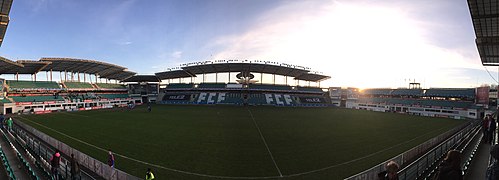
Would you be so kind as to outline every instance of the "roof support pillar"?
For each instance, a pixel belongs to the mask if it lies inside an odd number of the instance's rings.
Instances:
[[[96,80],[95,78],[95,83],[98,83],[98,73],[96,73],[95,76]]]
[[[64,74],[64,81],[67,81],[67,71],[65,69]]]
[[[46,81],[49,81],[48,75],[48,71],[44,71],[46,72]]]
[[[50,81],[53,81],[53,78],[52,69],[50,69]]]
[[[86,73],[83,73],[83,82],[86,82]]]
[[[321,84],[320,80],[318,83],[318,87],[322,87],[321,86],[320,82]]]
[[[191,75],[190,79],[192,85],[193,83],[193,77]]]
[[[215,83],[218,83],[218,73],[216,71],[215,76],[216,76],[215,79]]]
[[[36,75],[38,74],[34,73],[33,75],[35,83],[37,80]]]
[[[308,85],[310,88],[311,81],[308,81]]]
[[[230,83],[230,76],[231,74],[229,70],[228,77],[228,83]]]
[[[77,78],[78,82],[80,82],[80,72],[77,72],[78,77]]]
[[[263,73],[261,73],[260,84],[263,84]]]
[[[71,81],[74,81],[74,74],[72,70],[71,73]]]
[[[273,85],[275,85],[275,74],[273,74]]]
[[[205,81],[205,74],[203,72],[203,84]]]
[[[286,81],[285,79],[286,82],[286,85],[288,85],[288,76],[285,76]]]
[[[19,81],[19,75],[17,71],[16,74],[16,81]]]

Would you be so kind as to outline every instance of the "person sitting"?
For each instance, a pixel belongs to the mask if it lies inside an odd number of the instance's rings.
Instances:
[[[461,154],[459,151],[455,150],[450,150],[447,154],[447,155],[444,159],[444,161],[440,164],[439,169],[437,176],[436,176],[438,180],[463,180],[463,177],[461,167]]]
[[[494,159],[494,162],[487,168],[486,175],[486,180],[495,180],[499,179],[499,144],[495,144],[491,149],[490,154]]]
[[[379,173],[378,175],[378,179],[383,180],[396,180],[400,179],[398,177],[397,171],[399,170],[399,166],[396,162],[392,161],[389,161],[385,166],[385,171]]]

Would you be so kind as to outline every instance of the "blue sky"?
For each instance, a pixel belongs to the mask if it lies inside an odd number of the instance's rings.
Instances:
[[[243,1],[223,0],[148,1],[128,0],[19,0],[13,2],[11,20],[1,49],[0,55],[13,60],[24,59],[38,59],[42,57],[69,57],[100,60],[127,67],[140,74],[152,74],[183,63],[214,59],[252,59],[269,60],[307,66],[333,77],[322,86],[389,87],[406,86],[408,78],[423,83],[423,87],[469,87],[495,83],[482,66],[474,42],[474,33],[466,1],[442,0],[320,0],[312,1],[272,0],[247,0]],[[497,78],[497,67],[488,67],[493,76]]]

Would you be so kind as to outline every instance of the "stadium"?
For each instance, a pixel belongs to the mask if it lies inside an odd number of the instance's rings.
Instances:
[[[462,128],[469,128],[467,119],[476,118],[479,111],[484,111],[474,103],[476,89],[366,89],[359,93],[356,89],[323,88],[311,86],[292,86],[288,84],[262,83],[263,77],[283,76],[290,81],[304,81],[300,84],[318,83],[331,77],[315,73],[306,67],[258,60],[220,60],[191,63],[152,75],[137,75],[123,67],[99,61],[67,58],[42,58],[37,61],[13,61],[2,58],[3,67],[11,66],[0,73],[16,76],[27,74],[35,77],[39,74],[46,74],[46,81],[3,80],[2,110],[7,115],[14,114],[20,128],[15,128],[22,137],[20,143],[31,153],[39,155],[49,161],[50,151],[54,149],[74,153],[84,162],[89,160],[98,161],[103,154],[95,150],[113,149],[124,172],[105,169],[106,165],[89,164],[89,177],[94,173],[105,178],[116,179],[131,176],[152,165],[158,168],[156,172],[158,176],[177,178],[248,178],[252,179],[289,177],[306,178],[321,178],[334,176],[345,177],[370,166],[353,166],[358,162],[344,165],[330,165],[340,159],[337,154],[321,157],[326,151],[342,152],[334,147],[355,146],[357,142],[353,144],[335,139],[349,134],[348,129],[354,129],[356,125],[347,123],[341,125],[335,124],[343,118],[333,118],[330,123],[326,117],[354,116],[349,121],[362,121],[367,124],[375,123],[367,117],[392,121],[398,118],[406,119],[404,126],[414,128],[407,139],[393,139],[394,142],[382,141],[389,134],[381,133],[371,139],[368,134],[358,134],[355,138],[384,142],[379,145],[372,145],[373,151],[350,152],[348,159],[357,159],[362,163],[378,162],[401,153],[440,134]],[[146,154],[160,154],[166,149],[165,159],[157,161],[154,156],[141,159],[133,154],[141,154],[134,146],[147,147],[149,142],[155,148]],[[218,164],[216,167],[204,166],[182,159],[194,152],[185,153],[185,146],[192,150],[203,149],[195,159],[203,159],[209,164]],[[134,126],[134,121],[148,121],[153,126],[143,125],[145,129],[154,129],[154,135],[148,135],[147,131],[122,127]],[[108,117],[105,123],[96,121],[79,125],[91,128],[85,131],[66,121],[89,121],[94,118],[102,121],[102,117]],[[424,117],[406,117],[400,113],[433,117],[428,120],[433,128],[417,125]],[[53,73],[63,74],[64,80],[60,82],[50,81]],[[99,138],[109,138],[115,133],[123,135],[111,141],[100,141]],[[368,155],[377,151],[389,152],[373,159]],[[140,104],[153,104],[151,114],[146,114],[145,107]],[[116,132],[99,131],[99,126],[116,129]],[[379,111],[384,113],[356,112],[348,109]],[[316,148],[315,141],[332,141]],[[227,76],[229,83],[219,82],[218,77]],[[215,74],[214,82],[208,82],[205,77]],[[306,128],[301,120],[310,117]],[[43,139],[54,138],[43,144],[38,137]],[[310,152],[306,156],[300,157],[300,151]],[[421,114],[416,114],[412,109],[421,109]],[[351,172],[347,171],[352,166],[359,169]],[[129,104],[140,105],[136,108],[128,108]],[[315,162],[320,159],[325,160],[318,166]],[[307,145],[307,147],[294,149],[298,145]],[[43,154],[37,151],[44,148],[47,152]],[[85,132],[91,132],[102,137],[90,135]],[[196,78],[201,79],[201,83],[194,83]],[[168,127],[170,133],[159,127]],[[374,130],[363,126],[366,132]],[[445,116],[449,119],[432,119]],[[110,126],[120,122],[120,127]],[[91,172],[99,167],[103,168],[96,172]],[[395,147],[387,150],[382,146]],[[238,155],[229,155],[234,152],[242,153]],[[198,167],[196,172],[189,167]],[[260,80],[254,77],[259,74]],[[304,167],[301,163],[310,164]],[[131,136],[124,135],[131,132]]]
[[[118,65],[101,60],[61,57],[44,57],[37,60],[12,60],[0,56],[0,75],[7,78],[0,79],[0,113],[5,120],[0,131],[0,179],[86,179],[134,180],[143,178],[145,169],[152,169],[157,179],[343,179],[362,180],[377,179],[380,172],[384,171],[386,162],[394,161],[400,165],[397,173],[400,179],[428,179],[434,177],[449,150],[454,149],[462,153],[462,174],[467,180],[482,176],[476,172],[494,162],[487,153],[491,144],[497,144],[496,132],[491,143],[484,143],[481,121],[487,114],[497,118],[498,89],[492,86],[457,88],[422,88],[419,82],[410,82],[405,88],[383,88],[325,87],[323,81],[335,78],[305,66],[267,60],[254,60],[220,59],[189,62],[151,74],[139,74],[128,69],[127,63]],[[481,21],[497,14],[483,16],[481,1],[468,0],[475,27],[478,50],[485,66],[496,61],[496,41],[482,36]],[[0,0],[0,36],[5,37],[12,0]],[[52,162],[56,153],[61,155],[60,166],[55,174]],[[112,166],[109,163],[109,151],[113,154]],[[10,118],[14,119],[12,125],[7,122]]]

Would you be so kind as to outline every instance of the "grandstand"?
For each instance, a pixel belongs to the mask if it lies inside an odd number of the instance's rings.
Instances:
[[[125,85],[121,84],[113,84],[100,82],[98,81],[104,79],[108,82],[113,80],[120,81],[132,77],[135,73],[127,70],[123,67],[98,61],[69,58],[42,58],[38,61],[28,60],[24,60],[12,61],[2,57],[0,60],[0,67],[7,67],[5,68],[0,68],[0,74],[11,74],[15,75],[15,80],[1,80],[0,88],[2,89],[2,94],[0,100],[0,113],[8,114],[15,113],[48,113],[54,111],[65,111],[84,110],[104,108],[110,108],[114,106],[125,106],[128,102],[142,101],[138,98],[134,99],[128,95]],[[28,74],[33,76],[32,81],[18,80],[19,74]],[[44,82],[36,79],[38,73],[46,73],[47,78]],[[52,75],[54,72],[61,74],[61,82],[53,81]]]
[[[460,119],[472,118],[474,119],[480,117],[480,110],[483,109],[475,104],[476,92],[478,90],[471,88],[454,88],[450,89],[446,88],[414,89],[391,89],[387,88],[383,89],[377,88],[375,89],[365,89],[356,95],[357,98],[345,99],[338,98],[338,94],[330,94],[334,105],[338,105],[343,104],[343,107],[376,111],[406,113],[416,115],[446,117]]]
[[[159,79],[169,82],[161,89],[158,103],[169,104],[224,104],[247,105],[295,106],[328,106],[331,104],[326,92],[320,86],[320,82],[331,77],[322,75],[305,67],[267,61],[233,60],[216,60],[183,64],[181,68],[172,68],[167,71],[156,73],[156,75]],[[319,87],[291,85],[288,84],[288,77],[291,77],[295,81],[315,82]],[[275,79],[276,75],[284,76],[286,80],[285,84],[276,84]],[[204,78],[206,74],[215,74],[214,82],[207,82]],[[263,75],[268,75],[273,77],[272,83],[263,82]],[[224,83],[218,82],[219,76],[227,76],[230,82]],[[182,78],[190,78],[192,82],[186,83],[175,83]],[[199,76],[203,77],[202,83],[195,83],[192,79]],[[255,74],[260,74],[260,80],[255,79]]]

